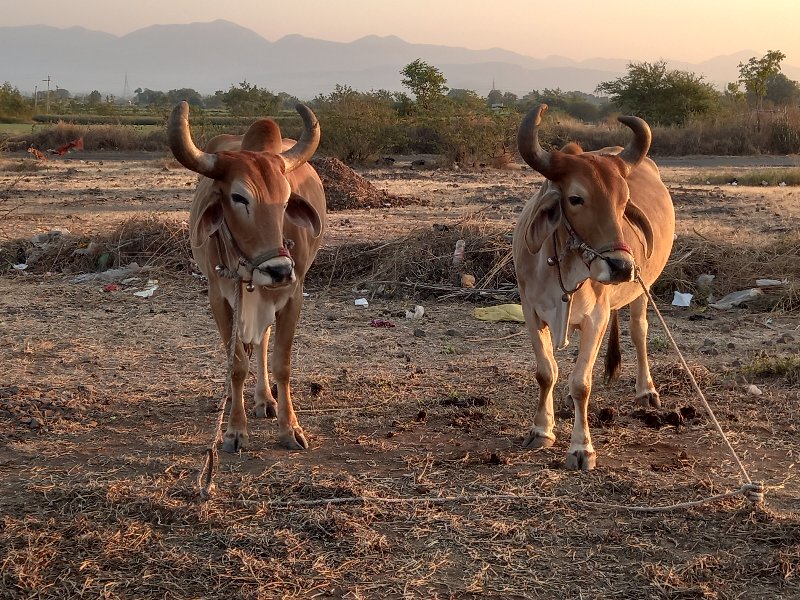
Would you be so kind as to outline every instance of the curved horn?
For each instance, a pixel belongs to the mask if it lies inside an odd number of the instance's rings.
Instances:
[[[547,110],[548,106],[545,104],[541,104],[537,108],[531,109],[523,120],[518,129],[517,138],[517,142],[519,153],[528,165],[546,177],[547,177],[550,170],[551,158],[551,154],[543,150],[539,143],[538,136],[538,131],[542,120],[542,116]]]
[[[634,132],[634,137],[631,141],[618,156],[629,165],[631,169],[637,166],[646,156],[651,144],[652,138],[651,130],[646,122],[638,117],[630,116],[620,116],[617,120],[630,128]]]
[[[213,178],[217,171],[217,155],[206,153],[197,148],[192,140],[188,121],[189,107],[188,102],[182,101],[173,110],[170,116],[167,129],[168,139],[168,144],[175,158],[186,168],[205,176]]]
[[[295,108],[302,118],[305,128],[303,133],[297,143],[292,147],[281,154],[286,166],[287,173],[297,168],[309,160],[315,152],[319,144],[320,138],[320,128],[318,120],[312,111],[306,106],[302,104],[297,104]]]

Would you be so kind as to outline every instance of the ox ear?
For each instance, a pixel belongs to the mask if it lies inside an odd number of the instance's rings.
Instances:
[[[285,214],[289,221],[298,226],[312,230],[315,238],[321,234],[322,228],[322,221],[316,209],[304,198],[298,194],[292,193],[289,199]]]
[[[537,253],[546,239],[559,225],[561,221],[561,191],[554,187],[550,187],[539,199],[536,207],[525,230],[525,241],[528,251],[532,254]]]
[[[634,204],[629,199],[624,212],[624,216],[634,228],[639,230],[644,237],[644,242],[646,257],[650,258],[652,254],[654,243],[654,236],[652,224],[647,216]]]
[[[200,246],[206,243],[211,236],[221,227],[224,217],[222,206],[218,201],[212,201],[202,211],[195,224],[192,233],[192,242],[194,246]]]

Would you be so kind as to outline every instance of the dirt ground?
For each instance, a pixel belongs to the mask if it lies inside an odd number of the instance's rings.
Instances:
[[[522,324],[481,322],[471,316],[476,304],[462,299],[438,300],[434,295],[381,297],[357,282],[318,277],[310,281],[292,358],[295,404],[311,446],[306,453],[278,449],[274,421],[250,419],[250,448],[237,455],[222,454],[214,499],[204,503],[197,498],[196,478],[213,431],[225,374],[224,357],[200,278],[159,268],[143,257],[140,279],[104,292],[105,281],[75,282],[76,275],[44,268],[18,271],[4,264],[0,273],[0,523],[0,598],[555,598],[800,598],[800,484],[797,480],[799,381],[788,376],[752,375],[758,360],[797,360],[800,349],[800,312],[793,310],[676,308],[663,301],[660,306],[718,418],[753,480],[767,485],[766,504],[756,508],[740,496],[661,513],[612,507],[663,507],[740,489],[741,476],[684,375],[655,318],[651,317],[650,352],[664,407],[663,419],[643,419],[633,405],[634,353],[623,328],[624,376],[608,387],[596,376],[591,409],[598,468],[586,474],[564,470],[572,410],[561,402],[554,448],[527,452],[520,445],[532,422],[536,385],[531,347]],[[104,236],[133,216],[186,221],[196,177],[165,157],[129,161],[75,154],[35,171],[0,171],[0,247],[11,253],[35,235],[65,229],[75,236]],[[419,228],[452,227],[467,221],[510,233],[522,206],[542,179],[528,169],[419,169],[400,159],[391,166],[358,169],[375,186],[397,196],[425,199],[426,204],[330,212],[323,253],[365,242],[391,242]],[[777,244],[800,225],[799,191],[791,187],[755,188],[690,184],[689,178],[726,164],[666,160],[661,173],[673,192],[680,234],[742,246]],[[574,344],[558,355],[562,375],[556,392],[563,398]],[[407,320],[402,314],[417,304],[425,306],[422,320]],[[149,299],[136,296],[150,278],[159,286]],[[762,277],[782,279],[783,274],[765,263]],[[392,320],[394,328],[370,327],[376,318]],[[356,308],[353,299],[366,295],[369,308]],[[681,408],[686,419],[670,420]]]

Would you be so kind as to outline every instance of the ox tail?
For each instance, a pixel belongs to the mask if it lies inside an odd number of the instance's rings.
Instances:
[[[610,315],[609,328],[609,336],[607,350],[605,360],[605,369],[604,376],[606,384],[615,380],[620,376],[621,366],[620,334],[618,310],[612,310]]]

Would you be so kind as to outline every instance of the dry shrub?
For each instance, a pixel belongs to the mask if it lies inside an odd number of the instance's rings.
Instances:
[[[135,261],[141,266],[154,267],[172,272],[187,272],[191,261],[188,238],[188,229],[185,223],[162,220],[154,216],[130,218],[122,222],[109,234],[93,238],[69,235],[53,235],[50,240],[16,240],[3,243],[0,247],[0,264],[7,265],[27,260],[31,272],[60,272],[67,273],[92,272],[127,265]]]
[[[41,128],[24,136],[18,136],[15,141],[22,142],[26,145],[31,145],[41,150],[54,149],[68,142],[82,137],[84,141],[84,149],[88,151],[109,150],[134,151],[164,151],[166,147],[166,133],[163,128],[153,129],[147,129],[135,126],[115,125],[82,125],[60,122],[53,127]]]
[[[431,228],[420,228],[403,237],[387,242],[367,242],[326,249],[318,255],[309,275],[310,279],[326,284],[330,281],[385,281],[434,286],[453,284],[453,276],[461,272],[469,272],[476,277],[477,287],[495,288],[516,285],[510,250],[510,236],[507,229],[498,229],[470,221],[454,225],[435,225]],[[455,272],[452,264],[455,245],[459,239],[465,240],[465,263]]]
[[[747,303],[749,307],[766,309],[781,308],[793,311],[800,306],[800,234],[794,232],[776,240],[753,241],[750,245],[722,240],[711,240],[694,235],[679,235],[673,246],[671,257],[660,277],[653,287],[655,293],[665,299],[671,300],[673,291],[691,292],[695,294],[702,292],[697,283],[698,275],[705,274],[715,275],[711,290],[716,297],[735,291],[755,287],[755,280],[761,278],[782,280],[788,278],[788,284],[774,288],[764,288],[764,295]]]

